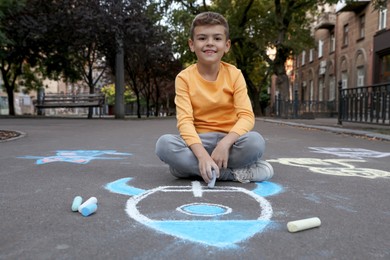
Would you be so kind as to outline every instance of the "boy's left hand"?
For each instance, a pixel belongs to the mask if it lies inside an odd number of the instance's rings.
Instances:
[[[228,164],[229,152],[229,148],[231,147],[225,147],[220,141],[216,147],[213,152],[212,151],[211,157],[218,166],[218,168],[222,169],[222,168],[226,169]]]
[[[238,134],[234,132],[230,132],[220,141],[218,143],[211,155],[212,160],[213,159],[220,169],[222,168],[226,169],[228,165],[229,154],[230,148],[235,142],[239,137],[239,135]]]

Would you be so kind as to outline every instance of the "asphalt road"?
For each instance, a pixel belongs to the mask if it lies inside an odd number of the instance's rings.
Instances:
[[[301,128],[258,120],[255,128],[268,141],[264,158],[274,166],[275,176],[269,182],[244,184],[233,182],[217,182],[215,188],[210,190],[199,180],[179,180],[170,175],[168,168],[154,155],[154,145],[158,137],[165,133],[177,133],[174,119],[145,120],[0,118],[0,129],[21,131],[24,135],[20,138],[0,143],[0,259],[390,259],[390,142],[381,141],[318,130]],[[98,210],[87,218],[71,210],[72,199],[79,194],[86,200],[94,195],[98,200]],[[322,226],[295,233],[288,232],[286,224],[290,221],[318,216]]]

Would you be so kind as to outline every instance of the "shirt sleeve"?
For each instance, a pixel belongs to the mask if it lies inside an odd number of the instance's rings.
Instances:
[[[242,135],[252,130],[254,126],[255,119],[250,99],[247,92],[247,86],[244,78],[240,70],[237,79],[234,84],[234,105],[235,109],[238,119],[236,123],[230,131],[230,132],[234,132],[241,136]]]
[[[190,97],[188,81],[180,74],[176,77],[175,84],[175,93],[176,91],[175,101],[177,117],[177,127],[181,136],[187,144],[189,146],[196,143],[201,143],[201,140],[196,130],[194,125],[194,121],[193,110]]]

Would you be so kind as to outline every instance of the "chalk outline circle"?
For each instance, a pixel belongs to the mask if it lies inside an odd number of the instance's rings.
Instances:
[[[153,220],[142,214],[138,211],[137,205],[140,201],[152,194],[158,191],[162,191],[172,189],[176,192],[192,192],[192,186],[161,186],[153,189],[147,190],[143,193],[129,198],[126,204],[125,210],[128,215],[135,220],[142,224],[149,225],[153,222],[162,220]],[[270,221],[273,214],[272,206],[266,199],[249,190],[238,187],[229,187],[220,186],[211,190],[206,188],[203,192],[216,192],[220,191],[225,192],[242,192],[248,195],[253,198],[258,202],[261,209],[260,215],[256,220],[265,221]],[[178,190],[179,187],[182,190]],[[209,220],[203,220],[206,221],[211,221]]]
[[[186,204],[176,208],[176,210],[182,213],[193,216],[208,217],[219,216],[229,214],[232,212],[232,209],[229,207],[222,205],[218,204],[206,203],[189,203],[191,204]],[[221,208],[226,209],[225,211],[221,213],[203,214],[198,214],[189,212],[182,209],[183,208],[187,206],[191,206],[193,205],[203,205],[220,207]]]

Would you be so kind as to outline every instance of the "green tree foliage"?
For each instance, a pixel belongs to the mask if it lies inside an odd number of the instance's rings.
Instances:
[[[109,105],[114,105],[115,103],[115,84],[110,84],[105,86],[104,85],[101,89],[101,92],[105,94],[106,99],[106,103]],[[129,86],[125,86],[124,96],[125,102],[125,104],[129,104],[135,101],[136,99],[133,93],[133,92]]]

